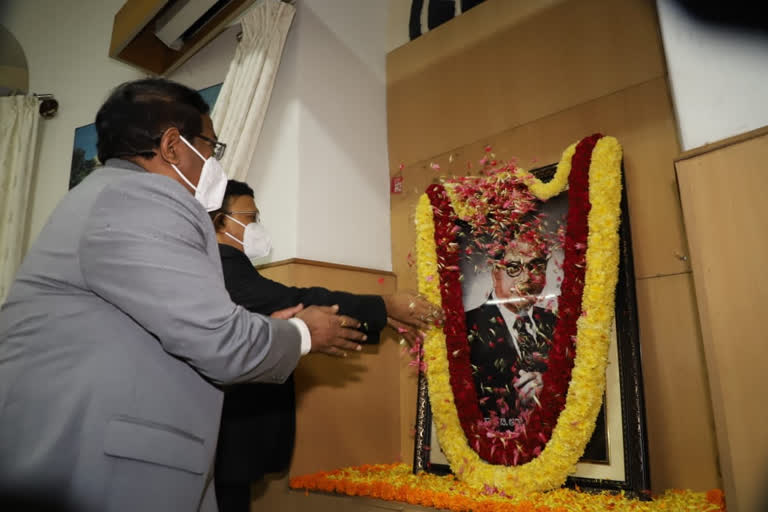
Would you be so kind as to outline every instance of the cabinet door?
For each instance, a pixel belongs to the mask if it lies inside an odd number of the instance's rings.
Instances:
[[[728,506],[732,512],[763,510],[768,474],[768,436],[765,431],[768,420],[768,408],[763,404],[768,373],[768,270],[762,267],[768,260],[768,133],[678,161],[676,167],[685,225],[688,240],[714,414],[719,456]]]

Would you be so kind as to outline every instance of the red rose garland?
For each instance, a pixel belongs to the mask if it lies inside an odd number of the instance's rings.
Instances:
[[[586,254],[588,230],[588,215],[591,208],[589,201],[588,176],[592,150],[602,134],[595,134],[580,141],[572,159],[572,167],[569,175],[568,208],[564,248],[564,277],[561,287],[561,294],[558,300],[558,318],[553,337],[550,351],[547,371],[542,374],[543,386],[539,399],[542,407],[534,409],[526,424],[529,434],[524,440],[525,451],[521,450],[520,463],[529,461],[540,451],[549,439],[558,417],[564,406],[575,355],[575,345],[576,323],[582,313],[581,305],[586,265]]]
[[[517,465],[530,461],[541,451],[549,439],[558,417],[564,406],[575,354],[574,341],[577,321],[581,313],[581,300],[584,284],[586,246],[588,231],[587,219],[590,208],[588,192],[588,172],[593,148],[602,135],[596,134],[582,140],[577,146],[572,160],[569,178],[569,205],[564,246],[564,278],[558,303],[558,317],[549,354],[547,371],[542,374],[543,386],[539,396],[540,406],[522,413],[523,424],[513,432],[501,431],[484,421],[480,410],[471,366],[464,307],[463,307],[457,236],[461,229],[447,193],[442,185],[432,185],[426,191],[433,209],[436,247],[442,302],[446,317],[444,328],[450,375],[450,382],[460,423],[470,445],[482,458],[494,464]],[[509,180],[503,187],[523,187],[517,180]]]

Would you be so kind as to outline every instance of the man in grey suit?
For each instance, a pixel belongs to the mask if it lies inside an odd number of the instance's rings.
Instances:
[[[157,78],[125,83],[113,92],[97,114],[99,159],[105,164],[62,199],[24,260],[0,316],[0,493],[13,494],[15,500],[42,495],[77,511],[187,511],[216,509],[211,476],[222,401],[219,385],[250,381],[282,382],[291,374],[301,354],[311,350],[337,355],[361,348],[356,342],[365,339],[356,320],[336,315],[336,308],[295,308],[296,317],[289,320],[265,318],[232,304],[224,285],[216,236],[205,209],[220,207],[222,170],[214,157],[221,157],[224,146],[216,140],[205,102],[194,90]]]

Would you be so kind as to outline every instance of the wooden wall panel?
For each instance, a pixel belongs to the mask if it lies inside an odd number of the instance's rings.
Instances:
[[[692,279],[690,273],[659,278],[639,280],[636,285],[643,363],[652,489],[689,488],[703,490],[720,487],[721,483],[717,468],[717,454],[707,376],[704,365]]]
[[[365,346],[363,352],[343,359],[313,354],[303,357],[295,373],[297,394],[297,426],[296,445],[290,471],[291,476],[367,463],[390,463],[397,460],[400,450],[400,413],[399,402],[400,348],[390,330],[386,330],[378,346]],[[321,286],[331,289],[363,294],[390,294],[397,288],[393,273],[298,260],[289,260],[283,263],[273,264],[261,269],[265,276],[293,286]]]
[[[488,136],[663,75],[665,69],[654,4],[645,0],[626,0],[619,2],[588,0],[557,2],[510,2],[506,0],[490,0],[387,55],[389,149],[393,166],[400,162],[410,164]]]
[[[768,421],[768,409],[761,403],[768,367],[765,328],[762,322],[768,297],[768,274],[760,269],[768,253],[768,204],[765,200],[765,191],[768,186],[768,133],[677,162],[677,171],[691,256],[707,366],[724,481],[729,510],[740,511],[765,510],[768,493],[765,489],[768,472],[768,436],[764,432]]]
[[[666,80],[661,77],[640,85],[576,106],[527,124],[482,139],[462,147],[407,166],[403,171],[405,193],[392,196],[391,203],[393,211],[392,225],[399,230],[410,229],[411,224],[403,224],[403,216],[395,217],[399,208],[413,209],[418,196],[432,180],[445,175],[477,174],[478,161],[484,154],[484,147],[489,144],[498,158],[517,158],[521,167],[530,168],[557,162],[566,146],[596,131],[617,137],[626,152],[624,161],[633,241],[635,248],[635,272],[637,278],[674,274],[691,270],[685,259],[686,245],[675,178],[673,160],[679,153],[674,120]],[[405,256],[400,244],[394,244],[393,260],[401,265],[394,267],[399,276]],[[439,171],[433,171],[431,164],[440,165]],[[395,165],[391,175],[401,174]],[[405,247],[411,247],[409,240],[405,240]],[[466,167],[469,160],[473,168]]]

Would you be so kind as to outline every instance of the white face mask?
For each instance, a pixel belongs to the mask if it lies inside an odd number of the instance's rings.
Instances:
[[[240,240],[229,233],[225,231],[224,234],[242,245],[244,253],[251,259],[260,258],[268,255],[272,248],[271,238],[267,230],[259,223],[250,223],[246,225],[229,215],[224,214],[226,217],[245,228],[244,239]]]
[[[182,136],[180,136],[181,140],[189,146],[204,162],[204,163],[197,186],[191,183],[184,174],[180,171],[176,165],[171,164],[174,169],[177,173],[195,192],[195,197],[203,206],[209,212],[221,208],[227,185],[228,179],[219,161],[212,156],[206,160],[199,151]]]

